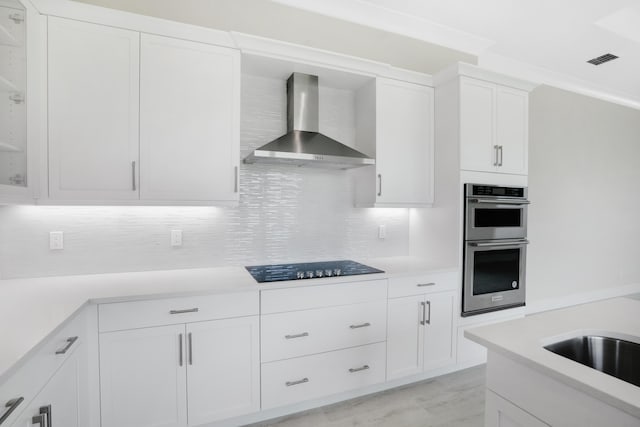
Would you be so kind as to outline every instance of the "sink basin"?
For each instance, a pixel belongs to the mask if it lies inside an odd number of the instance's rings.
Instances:
[[[548,345],[543,348],[552,352],[622,380],[640,387],[640,344],[624,340],[609,337],[588,335],[573,338]]]

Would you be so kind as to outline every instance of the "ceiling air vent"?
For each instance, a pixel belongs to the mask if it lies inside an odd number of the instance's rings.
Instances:
[[[592,59],[586,62],[593,64],[594,65],[599,65],[610,61],[618,58],[619,57],[610,53],[608,53],[601,56]]]

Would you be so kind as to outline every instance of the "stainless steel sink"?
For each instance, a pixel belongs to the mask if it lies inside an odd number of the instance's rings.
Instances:
[[[548,345],[543,348],[557,354],[640,387],[640,344],[614,338],[599,336],[581,336]]]

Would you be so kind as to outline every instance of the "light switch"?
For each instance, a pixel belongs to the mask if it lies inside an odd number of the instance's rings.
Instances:
[[[171,230],[171,246],[174,247],[178,247],[182,246],[182,230]]]
[[[61,231],[54,231],[50,232],[50,250],[62,250],[64,247],[64,239],[63,232]]]

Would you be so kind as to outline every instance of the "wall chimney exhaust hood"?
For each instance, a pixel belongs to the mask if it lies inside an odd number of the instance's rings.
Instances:
[[[271,142],[257,149],[244,159],[244,163],[261,163],[284,164],[332,169],[347,169],[375,164],[375,160],[358,151],[320,133],[319,132],[319,109],[318,76],[299,73],[293,73],[287,81],[287,133]]]

